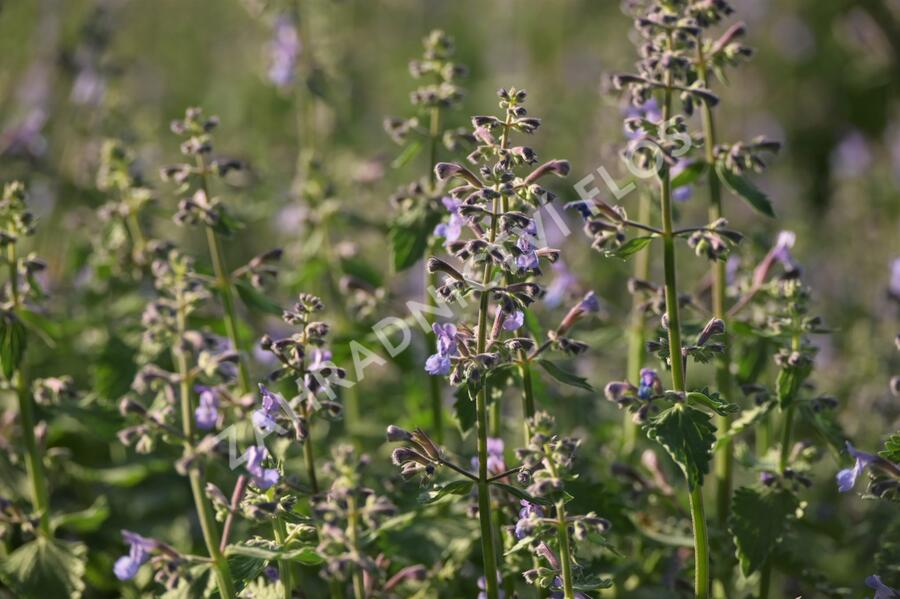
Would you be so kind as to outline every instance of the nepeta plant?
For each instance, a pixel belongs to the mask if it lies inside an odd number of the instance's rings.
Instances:
[[[426,251],[434,246],[437,239],[444,239],[445,244],[456,241],[461,233],[462,219],[457,210],[457,202],[443,194],[440,183],[433,172],[439,158],[439,149],[442,144],[450,152],[458,151],[471,137],[464,129],[447,128],[446,112],[458,107],[463,97],[463,91],[456,81],[466,74],[465,66],[453,61],[454,41],[442,31],[434,30],[423,40],[424,50],[422,57],[409,63],[409,72],[416,80],[423,80],[422,85],[410,93],[410,101],[417,111],[416,115],[406,119],[388,118],[384,120],[384,128],[391,138],[405,149],[392,165],[399,167],[414,159],[424,147],[428,147],[428,164],[425,176],[401,189],[391,199],[400,212],[391,228],[394,270],[400,271],[410,268],[420,260]],[[443,442],[443,411],[439,381],[433,378],[428,381],[433,429],[438,442]],[[425,298],[427,305],[434,307],[436,301],[432,290],[437,286],[436,274],[425,273]],[[426,335],[426,342],[430,345],[435,344],[435,335]]]

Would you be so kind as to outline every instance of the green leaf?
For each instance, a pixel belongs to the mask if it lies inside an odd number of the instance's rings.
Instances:
[[[417,156],[423,147],[421,142],[418,140],[414,140],[403,148],[401,152],[391,163],[391,167],[395,169],[401,168],[407,164]]]
[[[13,312],[5,312],[0,318],[0,362],[4,376],[9,380],[21,362],[26,348],[27,334],[26,330],[20,319]]]
[[[47,538],[42,536],[21,546],[0,565],[0,579],[21,599],[38,599],[61,598],[80,599],[85,588],[84,578],[87,550],[86,545]]]
[[[732,439],[739,434],[751,428],[773,410],[775,406],[774,402],[770,401],[742,411],[740,415],[732,421],[731,425],[727,431],[719,434],[717,441],[717,447]]]
[[[879,451],[880,456],[894,463],[900,463],[900,432],[898,432],[889,437],[885,442],[885,446],[883,450]]]
[[[579,579],[573,584],[573,590],[578,591],[592,591],[611,588],[613,584],[613,580],[608,578],[601,578],[594,576],[591,576]]]
[[[55,530],[60,527],[69,529],[80,533],[84,533],[96,531],[106,520],[110,516],[110,511],[106,497],[101,495],[95,501],[91,506],[83,510],[66,514],[55,514],[51,520],[51,528]]]
[[[490,483],[490,484],[507,492],[520,499],[528,501],[530,503],[547,506],[553,505],[553,502],[548,498],[532,496],[525,491],[512,485],[495,481]]]
[[[235,282],[235,287],[242,301],[249,309],[268,314],[281,315],[283,311],[282,307],[277,303],[245,281],[239,280]]]
[[[712,449],[716,440],[715,435],[716,427],[710,422],[711,417],[704,412],[683,404],[676,404],[650,420],[646,426],[648,437],[660,443],[683,471],[691,490],[701,485],[704,475],[709,472],[709,465],[712,455]]]
[[[558,381],[573,386],[589,391],[593,391],[592,387],[584,378],[564,370],[551,361],[544,359],[539,359],[535,361],[549,374]]]
[[[746,200],[750,206],[758,212],[770,218],[775,218],[775,213],[772,205],[767,195],[755,186],[750,180],[727,169],[721,161],[716,166],[716,171],[721,181],[735,193]]]
[[[440,213],[429,210],[424,206],[419,206],[400,214],[391,224],[389,234],[395,271],[400,272],[416,264],[423,256],[434,228],[440,219]]]
[[[608,257],[615,257],[623,260],[645,248],[656,237],[652,235],[644,236],[632,238],[616,249],[605,252],[604,255]]]
[[[734,492],[729,527],[733,535],[742,572],[746,576],[762,567],[787,528],[788,519],[797,510],[798,500],[790,491],[780,488],[761,488],[741,487]]]
[[[723,416],[734,414],[740,412],[741,408],[736,404],[730,403],[722,399],[720,395],[716,392],[709,392],[706,388],[702,391],[696,391],[688,392],[686,396],[687,400],[692,403],[699,404],[708,408],[717,414]]]
[[[467,432],[473,428],[475,423],[476,418],[475,401],[470,395],[468,386],[464,385],[459,388],[454,395],[456,399],[454,406],[454,411],[456,422],[461,434],[465,436]]]
[[[343,272],[367,283],[373,287],[377,288],[383,286],[383,281],[381,273],[369,263],[358,257],[342,257],[340,260]]]
[[[49,319],[43,315],[33,311],[21,307],[16,313],[27,329],[35,333],[48,347],[53,348],[56,346],[55,340],[62,336],[62,327],[56,322]]]
[[[811,372],[812,366],[809,362],[796,366],[787,365],[779,371],[776,382],[776,391],[779,405],[783,410],[792,404],[800,388]]]
[[[260,540],[258,544],[251,544],[241,543],[228,546],[225,553],[227,557],[238,556],[274,561],[294,561],[306,565],[316,565],[321,563],[325,560],[316,550],[314,546],[306,545],[298,547],[280,547],[273,542]]]
[[[466,479],[452,481],[423,493],[419,497],[419,502],[425,504],[431,504],[449,495],[458,495],[456,496],[466,495],[470,492],[474,484],[474,481]]]
[[[671,183],[670,182],[672,189],[692,184],[706,171],[707,163],[703,161],[694,161],[685,167],[679,174],[672,178]]]

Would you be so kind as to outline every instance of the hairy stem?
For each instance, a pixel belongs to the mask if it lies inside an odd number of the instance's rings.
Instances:
[[[279,575],[284,591],[284,595],[285,599],[291,599],[293,592],[293,574],[291,561],[278,561],[279,567]],[[276,518],[273,523],[274,537],[279,546],[283,546],[286,542],[287,538],[287,531],[285,522],[279,518]]]
[[[707,102],[701,102],[701,111],[704,139],[705,159],[707,164],[710,205],[709,210],[710,223],[723,217],[721,190],[721,184],[714,166],[715,160],[716,129],[712,108]],[[726,439],[721,445],[715,457],[715,467],[718,519],[723,526],[727,523],[732,489],[733,455],[733,447],[731,439]],[[714,316],[727,324],[726,292],[727,288],[726,263],[716,259],[711,267],[713,284],[712,293],[712,304]],[[724,341],[725,349],[716,361],[716,382],[719,393],[726,401],[730,399],[733,387],[732,377],[730,369],[730,351],[727,337]],[[697,47],[698,81],[702,88],[709,88],[708,72],[702,40],[698,40]],[[731,417],[727,415],[718,415],[716,419],[718,429],[720,433],[727,431],[730,426]]]
[[[229,599],[236,596],[228,562],[219,547],[218,530],[212,510],[205,493],[205,479],[202,468],[192,466],[189,471],[189,479],[196,510],[202,533],[214,570],[220,595],[224,599]],[[173,351],[179,379],[180,402],[183,434],[185,439],[184,448],[186,452],[192,452],[196,434],[191,393],[191,383],[192,379],[185,352],[179,347]],[[177,331],[179,343],[186,331],[186,305],[179,285],[179,289],[176,294],[177,312]]]
[[[525,351],[520,349],[519,354],[519,367],[523,385],[523,393],[522,397],[523,407],[523,415],[526,420],[523,426],[524,439],[526,447],[531,436],[527,420],[533,418],[536,409],[534,396],[532,376],[530,362]]]
[[[570,552],[568,527],[566,519],[565,502],[561,500],[556,503],[557,519],[557,533],[560,552],[561,569],[564,594],[564,599],[574,599],[573,581]]]
[[[660,171],[661,213],[663,230],[666,312],[668,319],[668,337],[673,386],[677,391],[686,392],[686,386],[681,338],[672,214],[670,173],[666,165]],[[698,486],[690,490],[690,500],[695,552],[695,598],[700,599],[709,599],[709,555],[708,538],[703,503],[702,488]],[[672,77],[671,72],[667,72],[662,118],[664,123],[671,117],[671,93]]]
[[[206,230],[207,244],[223,306],[226,332],[238,356],[239,381],[241,392],[245,394],[250,392],[249,376],[244,358],[241,352],[241,344],[239,339],[235,306],[231,278],[225,266],[224,255],[218,234],[212,227],[207,225]],[[200,172],[200,186],[205,195],[210,198],[207,171],[207,166],[202,156],[198,155],[197,160],[197,166]]]
[[[306,404],[302,402],[301,407],[301,414],[306,423],[307,429],[306,437],[303,442],[305,463],[310,484],[313,494],[317,494],[319,490],[316,473],[314,453],[312,444],[311,425],[309,415],[309,411]]]
[[[10,382],[14,384],[19,407],[20,427],[26,451],[25,459],[32,499],[33,508],[39,515],[39,530],[48,536],[50,532],[49,493],[43,463],[43,458],[35,436],[34,406],[32,396],[29,391],[24,365],[24,355]],[[20,298],[18,288],[18,262],[15,244],[10,242],[7,249],[7,258],[9,270],[9,281],[12,303],[12,310],[14,314],[20,308]]]
[[[635,294],[632,299],[632,304],[628,337],[627,372],[628,380],[635,383],[639,380],[645,352],[645,325],[644,316],[639,296]],[[634,451],[637,440],[638,428],[630,413],[626,412],[623,417],[623,454],[628,455]],[[635,279],[644,280],[649,278],[650,253],[645,249],[638,252],[634,258],[634,266],[633,275]],[[642,222],[649,222],[650,216],[651,201],[648,193],[642,193],[638,200],[638,220]]]
[[[348,510],[348,536],[353,552],[359,555],[358,522],[358,509],[355,491],[351,491],[347,496]],[[354,599],[364,599],[366,595],[362,573],[359,567],[354,567],[352,575],[352,583],[354,594]]]

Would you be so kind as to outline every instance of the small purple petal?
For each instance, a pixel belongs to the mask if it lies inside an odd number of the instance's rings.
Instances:
[[[525,317],[523,311],[516,310],[513,314],[505,316],[502,326],[503,330],[508,331],[513,331],[523,326]]]
[[[450,358],[439,353],[437,353],[432,355],[426,360],[425,371],[432,376],[445,376],[449,374],[451,369],[452,364]]]

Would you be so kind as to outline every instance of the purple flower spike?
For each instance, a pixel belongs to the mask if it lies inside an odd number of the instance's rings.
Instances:
[[[130,545],[129,554],[121,557],[115,562],[113,569],[115,575],[118,579],[123,581],[132,579],[137,573],[140,567],[149,560],[151,552],[158,547],[158,542],[152,539],[146,538],[136,533],[126,530],[122,530],[123,539]]]
[[[218,419],[219,398],[215,389],[205,386],[197,385],[194,390],[199,393],[199,404],[195,411],[195,418],[197,426],[200,430],[211,430],[216,426]]]
[[[429,357],[426,362],[425,367],[426,372],[433,376],[446,376],[451,370],[452,363],[450,358],[456,354],[457,350],[457,328],[451,323],[442,324],[434,323],[432,328],[437,338],[437,352]]]
[[[872,575],[867,577],[865,582],[866,586],[876,591],[873,599],[896,599],[900,598],[900,591],[887,586],[882,581],[878,575]]]
[[[513,331],[523,326],[524,322],[524,313],[518,310],[510,315],[505,315],[502,326],[504,331]]]
[[[877,456],[856,450],[849,441],[846,444],[848,453],[856,460],[853,467],[839,471],[836,476],[838,484],[838,488],[840,492],[848,492],[853,489],[860,474],[869,466],[880,459]]]
[[[265,447],[252,446],[247,449],[244,455],[246,459],[245,469],[251,475],[253,484],[261,490],[266,490],[279,482],[280,476],[278,470],[274,469],[263,468],[262,464],[269,455]]]
[[[518,268],[525,270],[534,270],[539,268],[539,260],[535,252],[536,247],[527,236],[521,236],[517,242],[517,246],[522,253],[516,259],[516,264]]]

